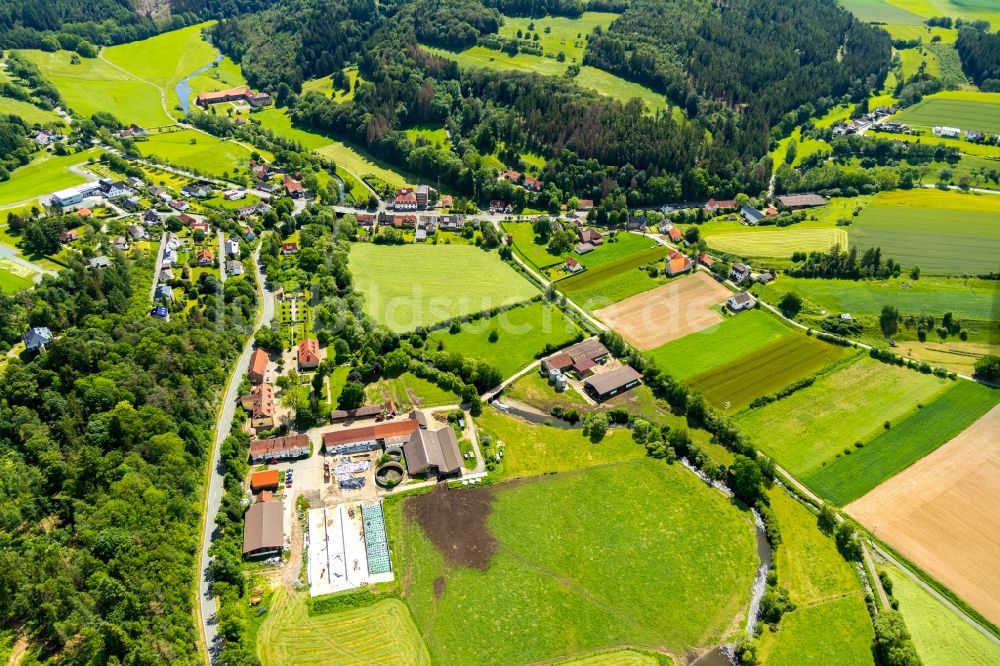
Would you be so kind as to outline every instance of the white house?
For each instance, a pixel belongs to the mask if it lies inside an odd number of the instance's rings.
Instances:
[[[960,138],[961,134],[961,130],[958,128],[943,126],[936,126],[932,128],[932,133],[936,136],[948,138]]]
[[[727,301],[728,306],[733,312],[737,312],[754,308],[756,305],[756,301],[750,293],[746,292],[741,292],[730,297]]]
[[[734,263],[731,268],[730,276],[733,281],[738,284],[749,278],[751,273],[751,267],[742,263]]]

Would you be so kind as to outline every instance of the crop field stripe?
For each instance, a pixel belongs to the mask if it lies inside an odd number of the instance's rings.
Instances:
[[[853,501],[952,439],[1000,401],[1000,391],[970,381],[960,380],[941,394],[932,402],[867,443],[865,447],[839,459],[803,480],[820,495],[839,505]]]
[[[567,278],[556,283],[559,289],[570,292],[588,287],[623,271],[641,266],[655,260],[665,257],[667,253],[667,247],[657,246],[628,256],[611,263],[605,264],[595,269],[589,269],[578,275]]]

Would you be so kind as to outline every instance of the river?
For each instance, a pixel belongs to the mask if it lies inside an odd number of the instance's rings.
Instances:
[[[190,80],[204,73],[221,61],[223,55],[219,54],[213,61],[192,73],[180,81],[175,87],[175,91],[180,101],[180,105],[184,114],[187,115],[190,109],[190,99],[192,91],[190,85]]]

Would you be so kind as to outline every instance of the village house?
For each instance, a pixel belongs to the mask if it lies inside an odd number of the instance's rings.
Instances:
[[[301,183],[285,175],[282,180],[282,185],[285,190],[286,194],[292,198],[302,198],[305,193],[304,189]]]
[[[169,200],[168,206],[174,210],[179,211],[185,211],[189,209],[190,205],[187,201],[181,200]]]
[[[224,249],[227,256],[232,257],[238,257],[240,253],[240,245],[238,240],[234,238],[227,238],[224,243]]]
[[[647,228],[647,223],[646,216],[632,213],[629,217],[626,223],[626,230],[633,231],[638,231],[645,232]]]
[[[144,213],[143,218],[143,223],[149,226],[154,226],[160,224],[161,220],[158,212],[151,208]]]
[[[150,311],[150,316],[154,318],[159,319],[163,321],[169,321],[169,312],[168,308],[164,305],[160,304],[161,305],[155,305]]]
[[[452,231],[460,231],[463,226],[463,217],[459,215],[452,215],[443,215],[439,217],[439,227],[441,230]]]
[[[453,195],[442,195],[438,201],[438,207],[445,210],[448,210],[452,208],[454,204]]]
[[[168,302],[173,302],[173,296],[172,289],[167,285],[161,284],[156,286],[154,293],[154,300]]]
[[[201,232],[207,235],[211,232],[211,227],[207,222],[201,221],[197,221],[188,226],[192,232]]]
[[[263,383],[267,367],[269,360],[267,352],[260,348],[256,348],[252,354],[248,369],[248,378],[251,384],[256,385]]]
[[[225,268],[227,275],[236,276],[243,275],[244,271],[243,266],[241,262],[236,260],[228,260],[225,264]]]
[[[369,213],[357,213],[356,218],[358,225],[364,227],[373,227],[377,219],[375,214]]]
[[[597,230],[589,228],[579,228],[578,233],[580,243],[589,244],[595,247],[602,245],[604,241],[603,235]]]
[[[203,267],[212,265],[214,261],[214,254],[211,249],[205,248],[198,252],[197,259],[198,265]]]
[[[171,282],[174,278],[171,268],[162,268],[159,274],[158,282],[163,283]]]
[[[128,243],[124,236],[116,236],[111,242],[111,246],[115,249],[122,251],[128,250]]]
[[[412,190],[406,189],[397,190],[396,195],[392,202],[392,209],[399,211],[415,211],[418,207],[416,194]]]
[[[93,258],[89,260],[89,267],[93,269],[103,269],[111,267],[112,264],[110,259],[106,255],[102,255]]]
[[[594,205],[593,199],[580,199],[576,210],[583,211],[588,211],[592,209]]]
[[[226,190],[223,194],[223,198],[230,201],[239,200],[245,198],[247,192],[243,190]]]
[[[412,214],[398,214],[391,216],[392,226],[398,229],[403,228],[410,228],[415,229],[417,225],[417,216]]]
[[[39,353],[45,350],[46,345],[52,341],[53,336],[49,328],[45,327],[32,327],[25,332],[22,337],[26,350],[30,353]]]
[[[705,268],[712,269],[715,263],[715,259],[710,255],[706,253],[701,253],[698,257],[698,263],[705,267]]]
[[[269,429],[275,427],[275,403],[274,399],[275,391],[272,385],[263,383],[252,388],[249,394],[241,397],[241,406],[250,413],[251,426],[256,429],[264,428]]]
[[[753,276],[755,281],[760,284],[767,284],[775,280],[775,274],[773,270]]]
[[[738,203],[734,200],[717,200],[713,198],[710,198],[704,207],[706,211],[713,214],[720,211],[735,209]]]
[[[110,179],[101,179],[100,184],[100,190],[106,199],[113,200],[125,197],[130,195],[134,192],[124,181],[114,181]]]
[[[932,128],[932,133],[936,136],[947,138],[960,138],[961,134],[961,130],[958,128],[943,126],[936,126]]]
[[[207,187],[199,183],[190,183],[183,186],[180,191],[182,195],[193,198],[207,198],[211,196],[211,190]]]
[[[761,211],[748,204],[746,204],[741,208],[740,213],[747,225],[756,226],[759,222],[765,218],[765,214]]]
[[[564,267],[567,272],[572,273],[576,273],[583,270],[583,266],[576,260],[573,258],[569,257],[564,260]]]
[[[297,243],[293,242],[284,242],[281,246],[281,251],[284,256],[294,255],[298,252],[298,248]]]
[[[279,471],[275,469],[253,472],[250,478],[250,486],[251,492],[255,494],[262,491],[277,491],[280,479]]]
[[[734,283],[739,284],[750,277],[751,271],[751,267],[742,263],[734,263],[731,268],[730,277]]]
[[[683,236],[679,229],[675,225],[668,221],[664,221],[659,228],[661,235],[665,235],[673,242],[678,243],[683,240]]]
[[[219,91],[199,93],[196,103],[206,109],[211,105],[230,102],[244,102],[254,107],[268,106],[274,102],[271,96],[263,92],[255,92],[251,89],[247,87],[239,87]]]
[[[317,368],[320,362],[319,345],[318,340],[313,338],[306,338],[299,342],[297,352],[298,365],[301,370],[312,369]]]
[[[59,234],[59,239],[60,243],[64,244],[69,243],[75,241],[79,238],[80,234],[77,229],[69,229],[71,230],[66,230]]]
[[[677,250],[670,248],[665,264],[665,274],[672,277],[678,275],[691,269],[691,260],[685,255]]]
[[[539,192],[542,188],[542,183],[537,179],[531,176],[525,175],[522,182],[524,188],[530,191],[535,192]]]
[[[511,214],[513,211],[513,206],[500,200],[491,200],[489,207],[489,212],[492,214]]]
[[[756,305],[756,301],[750,293],[744,291],[730,297],[727,301],[728,307],[734,312],[739,312],[745,310],[754,308]]]

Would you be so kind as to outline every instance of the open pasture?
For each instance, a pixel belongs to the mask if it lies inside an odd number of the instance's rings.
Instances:
[[[900,601],[900,610],[911,633],[915,647],[924,664],[931,666],[989,666],[1000,663],[1000,647],[970,625],[895,566],[887,563],[882,568],[888,573],[893,585],[893,596]]]
[[[251,151],[236,142],[225,140],[191,129],[151,134],[148,139],[135,144],[143,156],[162,161],[212,176],[220,177],[224,174],[232,174],[239,169],[247,168],[251,159]]]
[[[658,257],[666,254],[666,250],[657,242],[645,236],[629,233],[617,233],[611,238],[606,238],[604,244],[597,247],[592,251],[583,255],[579,255],[574,252],[570,254],[590,271],[596,271],[607,266],[610,271],[617,272],[620,266],[633,264],[632,256],[637,255],[642,258],[642,263],[647,263],[653,259],[647,257]],[[580,275],[578,280],[584,276]]]
[[[563,76],[570,61],[560,63],[555,58],[519,53],[513,56],[481,46],[474,46],[462,52],[455,52],[433,47],[423,46],[426,50],[440,57],[455,61],[461,68],[482,68],[505,71],[510,70],[535,73],[550,76]],[[623,102],[633,98],[639,98],[645,105],[648,110],[654,113],[667,110],[666,97],[636,83],[631,82],[597,68],[584,65],[580,67],[580,73],[572,80],[579,86],[593,90],[599,94],[615,98]]]
[[[776,391],[789,384],[817,372],[847,354],[846,350],[800,334],[779,338],[775,341],[726,363],[718,365],[707,371],[688,378],[687,383],[695,390],[701,393],[707,402],[730,413],[735,413],[747,406],[756,398]]]
[[[460,353],[464,356],[489,362],[500,370],[504,378],[510,377],[532,362],[548,345],[561,346],[572,339],[581,330],[557,308],[542,302],[534,302],[524,306],[513,308],[489,318],[483,318],[463,324],[459,333],[453,334],[446,330],[437,331],[429,336],[429,342],[435,346],[440,340],[444,351]],[[489,337],[494,330],[499,336],[495,342],[490,342]]]
[[[164,33],[142,40],[110,47],[103,50],[102,55],[106,60],[163,89],[170,107],[175,107],[180,103],[175,88],[180,81],[213,61],[218,56],[218,50],[202,37],[202,31],[212,23],[203,23]]]
[[[906,268],[918,266],[928,274],[944,274],[983,273],[997,270],[997,258],[1000,254],[1000,197],[929,190],[881,193],[861,213],[849,230],[850,243],[861,248],[880,247],[883,260],[892,257]]]
[[[517,32],[528,33],[529,25],[533,25],[533,31],[539,34],[540,42],[535,42],[542,47],[544,53],[553,56],[563,53],[567,63],[582,62],[586,44],[586,38],[598,27],[606,30],[619,15],[607,12],[585,12],[578,17],[547,16],[542,18],[504,17],[504,23],[498,33],[504,38],[517,39]]]
[[[286,664],[301,666],[345,666],[363,663],[387,666],[422,666],[431,664],[427,649],[405,605],[397,599],[386,599],[367,607],[320,615],[310,616],[307,609],[307,594],[290,592],[281,587],[275,593],[268,613],[257,634],[257,654],[264,666],[280,666]]]
[[[446,150],[450,149],[450,142],[448,138],[447,130],[443,126],[436,124],[424,124],[404,130],[406,134],[415,144],[420,140],[426,141],[430,146],[438,146]]]
[[[863,590],[855,572],[838,552],[832,539],[822,534],[817,528],[815,514],[777,487],[770,492],[770,503],[782,533],[782,545],[776,550],[775,564],[779,585],[786,587],[797,608],[783,616],[776,633],[764,630],[760,640],[760,663],[778,666],[816,666],[873,664],[869,646],[874,632],[865,606]]]
[[[9,180],[0,182],[0,206],[7,206],[21,201],[28,202],[43,195],[86,182],[86,178],[70,170],[69,167],[87,162],[97,154],[96,148],[91,150],[64,156],[57,156],[52,153],[44,152],[36,154],[32,162],[13,171]]]
[[[452,245],[440,246],[412,245],[388,247],[369,244],[358,244],[352,248],[349,265],[359,291],[365,296],[365,311],[395,331],[401,332],[504,305],[524,301],[537,294],[535,288],[495,254],[473,246]]]
[[[624,645],[671,654],[680,662],[688,651],[713,645],[734,632],[744,616],[757,559],[750,517],[681,466],[646,460],[478,489],[448,490],[443,487],[389,507],[390,534],[397,533],[392,549],[400,579],[410,581],[405,599],[436,663],[489,665],[535,663]],[[648,506],[657,506],[657,520],[649,520]]]
[[[56,123],[62,125],[66,123],[54,112],[42,109],[28,102],[23,101],[7,97],[0,97],[0,115],[14,115],[18,116],[30,124],[45,124]]]
[[[845,508],[848,513],[922,569],[949,588],[995,624],[1000,623],[1000,567],[996,567],[996,555],[1000,538],[1000,523],[995,519],[1000,513],[1000,443],[995,435],[1000,429],[1000,406],[997,406],[952,440]]]
[[[541,240],[534,232],[532,222],[504,222],[501,226],[504,232],[510,233],[513,240],[514,248],[524,259],[540,270],[548,266],[560,263],[565,258],[560,255],[550,253],[544,243],[536,242],[536,239]],[[575,253],[571,256],[577,257]]]
[[[848,235],[844,229],[839,227],[815,228],[798,228],[799,224],[781,229],[764,229],[750,233],[739,232],[715,234],[705,237],[710,247],[717,251],[743,257],[763,257],[790,258],[795,251],[826,251],[835,245],[846,248]]]
[[[45,52],[38,50],[20,51],[39,67],[44,77],[56,87],[69,108],[81,116],[88,117],[99,111],[109,112],[123,123],[135,123],[145,128],[174,123],[162,108],[159,91],[152,85],[147,83],[99,58],[81,58],[79,64],[70,64],[71,53],[67,51]]]
[[[868,492],[956,436],[1000,401],[1000,391],[969,381],[958,381],[951,384],[935,399],[901,422],[884,431],[849,456],[844,456],[803,480],[815,491],[838,505],[844,505]]]
[[[664,284],[665,280],[662,276],[662,268],[667,249],[661,246],[657,246],[641,251],[632,253],[615,261],[605,263],[559,281],[556,287],[572,298],[581,306],[592,311]],[[651,277],[642,267],[654,263],[658,269],[657,277]]]
[[[916,412],[918,403],[928,403],[948,385],[949,381],[901,367],[887,365],[865,357],[860,357],[847,365],[822,376],[812,385],[768,405],[749,410],[737,417],[737,421],[744,431],[751,434],[756,445],[799,479],[804,478],[835,462],[847,450],[854,454],[856,442],[866,443],[884,431],[884,421],[897,425]]]
[[[755,309],[726,319],[720,323],[668,343],[650,351],[647,355],[662,369],[675,378],[683,380],[721,365],[749,355],[771,343],[793,335],[793,331],[776,317],[764,311]]]
[[[707,328],[722,321],[722,316],[710,308],[726,299],[732,292],[701,271],[671,281],[664,285],[642,293],[596,311],[595,315],[640,350],[649,350],[684,336]]]
[[[965,130],[977,130],[990,133],[1000,132],[1000,93],[988,93],[969,91],[947,91],[925,97],[919,102],[902,110],[893,116],[894,120],[913,126],[923,128],[942,126],[956,127]]]

